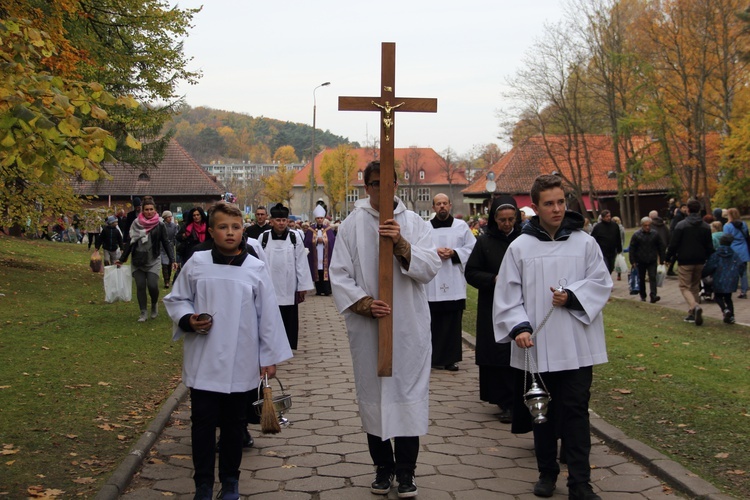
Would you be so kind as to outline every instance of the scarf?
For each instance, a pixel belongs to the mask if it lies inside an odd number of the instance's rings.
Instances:
[[[206,225],[204,222],[198,223],[192,222],[186,227],[186,232],[192,235],[195,235],[195,238],[201,243],[205,241],[206,237]]]
[[[138,240],[142,245],[146,245],[148,241],[149,232],[160,223],[158,216],[155,216],[150,219],[146,219],[141,212],[133,222],[130,229],[129,233],[131,241],[135,241]]]

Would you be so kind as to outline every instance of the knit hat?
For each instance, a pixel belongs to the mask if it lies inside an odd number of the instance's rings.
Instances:
[[[117,222],[117,218],[113,215],[110,215],[106,220],[106,224],[112,224]]]
[[[132,201],[132,203],[133,207],[137,207],[141,206],[141,199],[138,197],[134,197]]]
[[[162,213],[162,218],[173,217],[172,211],[166,210]]]

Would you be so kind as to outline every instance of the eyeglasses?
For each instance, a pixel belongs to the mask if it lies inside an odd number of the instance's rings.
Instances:
[[[375,181],[368,183],[366,185],[372,188],[379,188],[381,184],[379,180]],[[396,183],[394,180],[394,185],[395,187]]]

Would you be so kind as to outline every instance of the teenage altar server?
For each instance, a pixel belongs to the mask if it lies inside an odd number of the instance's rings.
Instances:
[[[271,229],[266,231],[259,237],[269,268],[284,324],[291,348],[296,351],[298,343],[299,321],[298,304],[304,301],[306,292],[314,288],[307,263],[305,248],[301,237],[297,232],[288,228],[289,209],[278,202],[271,210]]]
[[[388,495],[395,474],[399,481],[398,494],[400,498],[417,496],[414,475],[419,448],[419,436],[427,433],[428,421],[431,345],[429,325],[429,309],[424,285],[434,278],[441,264],[430,234],[430,226],[417,214],[408,210],[397,197],[394,202],[394,217],[379,225],[380,163],[375,161],[368,164],[364,171],[365,189],[370,198],[358,200],[353,211],[340,226],[330,268],[333,297],[337,308],[345,317],[353,364],[359,410],[371,457],[376,467],[376,476],[371,485],[371,493]],[[378,244],[380,236],[393,239],[393,305],[378,299]],[[393,313],[392,377],[377,377],[378,343],[378,319]]]
[[[466,281],[464,275],[464,269],[475,243],[476,239],[465,221],[454,218],[451,214],[452,205],[448,196],[441,193],[433,197],[433,209],[436,214],[431,221],[433,243],[437,246],[437,253],[441,260],[441,267],[437,275],[427,286],[427,293],[431,316],[432,350],[432,367],[453,371],[458,371],[458,362],[462,360],[462,317],[466,301]]]

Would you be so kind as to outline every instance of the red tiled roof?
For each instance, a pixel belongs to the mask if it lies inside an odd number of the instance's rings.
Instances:
[[[74,189],[77,195],[118,196],[142,196],[146,195],[157,196],[183,195],[204,196],[222,196],[225,192],[224,188],[209,176],[181,146],[173,138],[167,146],[163,160],[157,166],[147,169],[148,180],[138,180],[143,171],[124,163],[102,164],[103,168],[112,176],[111,180],[102,179],[95,181],[73,181]]]
[[[394,148],[394,158],[396,165],[402,165],[401,171],[403,171],[403,165],[408,162],[407,157],[411,154],[418,155],[419,166],[425,173],[425,178],[419,180],[419,184],[449,184],[443,167],[442,158],[431,148]],[[372,149],[364,148],[355,148],[350,151],[357,156],[357,169],[363,171],[368,163],[374,159]],[[309,185],[311,163],[307,163],[294,177],[294,187]],[[323,159],[328,154],[333,154],[334,149],[326,149],[318,154],[315,159],[315,176],[317,185],[322,185],[323,181],[320,169]],[[464,185],[469,184],[463,172],[457,172],[452,180],[452,185]],[[363,186],[363,180],[354,180],[351,186]]]
[[[496,193],[519,194],[527,194],[535,178],[539,175],[552,173],[557,170],[567,179],[583,179],[578,182],[586,193],[591,184],[597,193],[608,193],[617,192],[617,178],[608,173],[616,171],[611,137],[604,135],[588,135],[586,138],[592,182],[590,183],[585,160],[580,160],[582,175],[575,175],[570,165],[576,165],[576,154],[583,158],[585,154],[582,146],[577,150],[568,150],[566,138],[562,136],[547,136],[546,140],[541,136],[534,136],[516,146],[482,175],[478,176],[462,193],[469,196],[486,194],[486,174],[490,172],[495,173]],[[663,176],[654,181],[640,183],[639,191],[664,191],[672,187],[669,179]],[[644,137],[640,142],[647,147]]]

